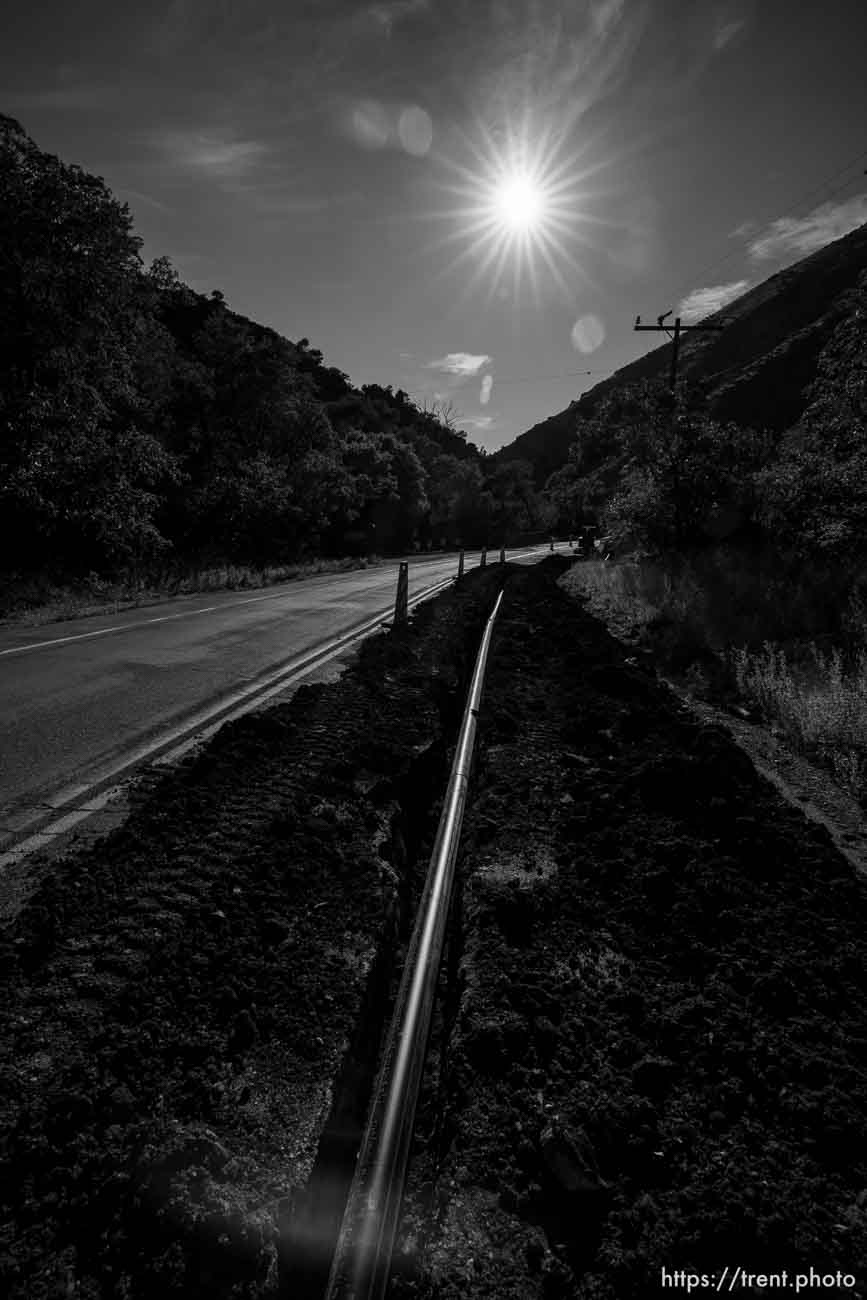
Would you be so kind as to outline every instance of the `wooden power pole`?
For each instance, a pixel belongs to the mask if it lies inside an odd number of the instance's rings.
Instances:
[[[682,325],[680,315],[675,318],[672,335],[669,327],[663,322],[673,313],[670,311],[658,317],[657,324],[653,325],[642,325],[640,315],[636,317],[634,330],[641,331],[665,332],[673,342],[669,383],[672,390],[676,388],[679,355],[680,339],[681,334],[688,330],[719,331],[725,327],[721,324],[706,324]]]

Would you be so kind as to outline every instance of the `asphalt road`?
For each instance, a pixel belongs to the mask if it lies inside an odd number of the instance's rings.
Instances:
[[[163,736],[181,735],[194,717],[285,663],[393,606],[398,561],[373,569],[319,576],[253,592],[221,592],[175,599],[147,608],[28,628],[12,626],[0,630],[0,850],[53,810],[67,806],[74,790],[78,801],[139,750]],[[413,594],[456,572],[457,555],[410,559],[409,594]],[[466,556],[467,568],[478,565],[478,552]]]

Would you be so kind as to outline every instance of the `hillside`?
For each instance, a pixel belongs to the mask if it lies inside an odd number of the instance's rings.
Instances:
[[[296,342],[232,310],[219,289],[203,295],[184,284],[166,256],[145,267],[130,211],[100,178],[41,150],[16,119],[0,114],[0,429],[0,542],[0,613],[39,604],[52,584],[115,582],[172,584],[178,576],[232,564],[262,571],[314,561],[419,550],[454,543],[481,544],[534,523],[508,472],[488,483],[479,449],[436,407],[423,409],[389,384],[355,385],[304,337]]]
[[[706,385],[711,411],[717,418],[782,432],[796,422],[806,407],[806,390],[815,377],[818,357],[847,308],[843,299],[867,267],[867,224],[761,283],[706,320],[726,323],[723,332],[686,334],[681,343],[680,376]],[[672,344],[665,343],[594,386],[564,410],[535,425],[491,457],[499,462],[523,458],[532,464],[537,487],[565,463],[570,442],[574,437],[576,416],[590,416],[604,396],[627,384],[667,376]]]

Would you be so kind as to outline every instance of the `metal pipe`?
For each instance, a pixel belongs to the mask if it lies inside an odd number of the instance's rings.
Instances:
[[[443,948],[489,646],[503,594],[501,590],[485,627],[473,675],[424,890],[410,944],[375,1091],[332,1264],[325,1300],[382,1300],[387,1284],[398,1220]]]

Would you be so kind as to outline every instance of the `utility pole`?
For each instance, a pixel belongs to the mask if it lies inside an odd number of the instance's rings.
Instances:
[[[642,325],[640,315],[636,317],[634,331],[643,331],[664,332],[673,342],[669,383],[672,390],[676,388],[680,341],[681,334],[687,330],[720,331],[725,327],[721,324],[706,324],[682,325],[680,315],[675,318],[673,330],[673,335],[665,322],[666,318],[672,315],[671,311],[658,316],[656,325]]]

